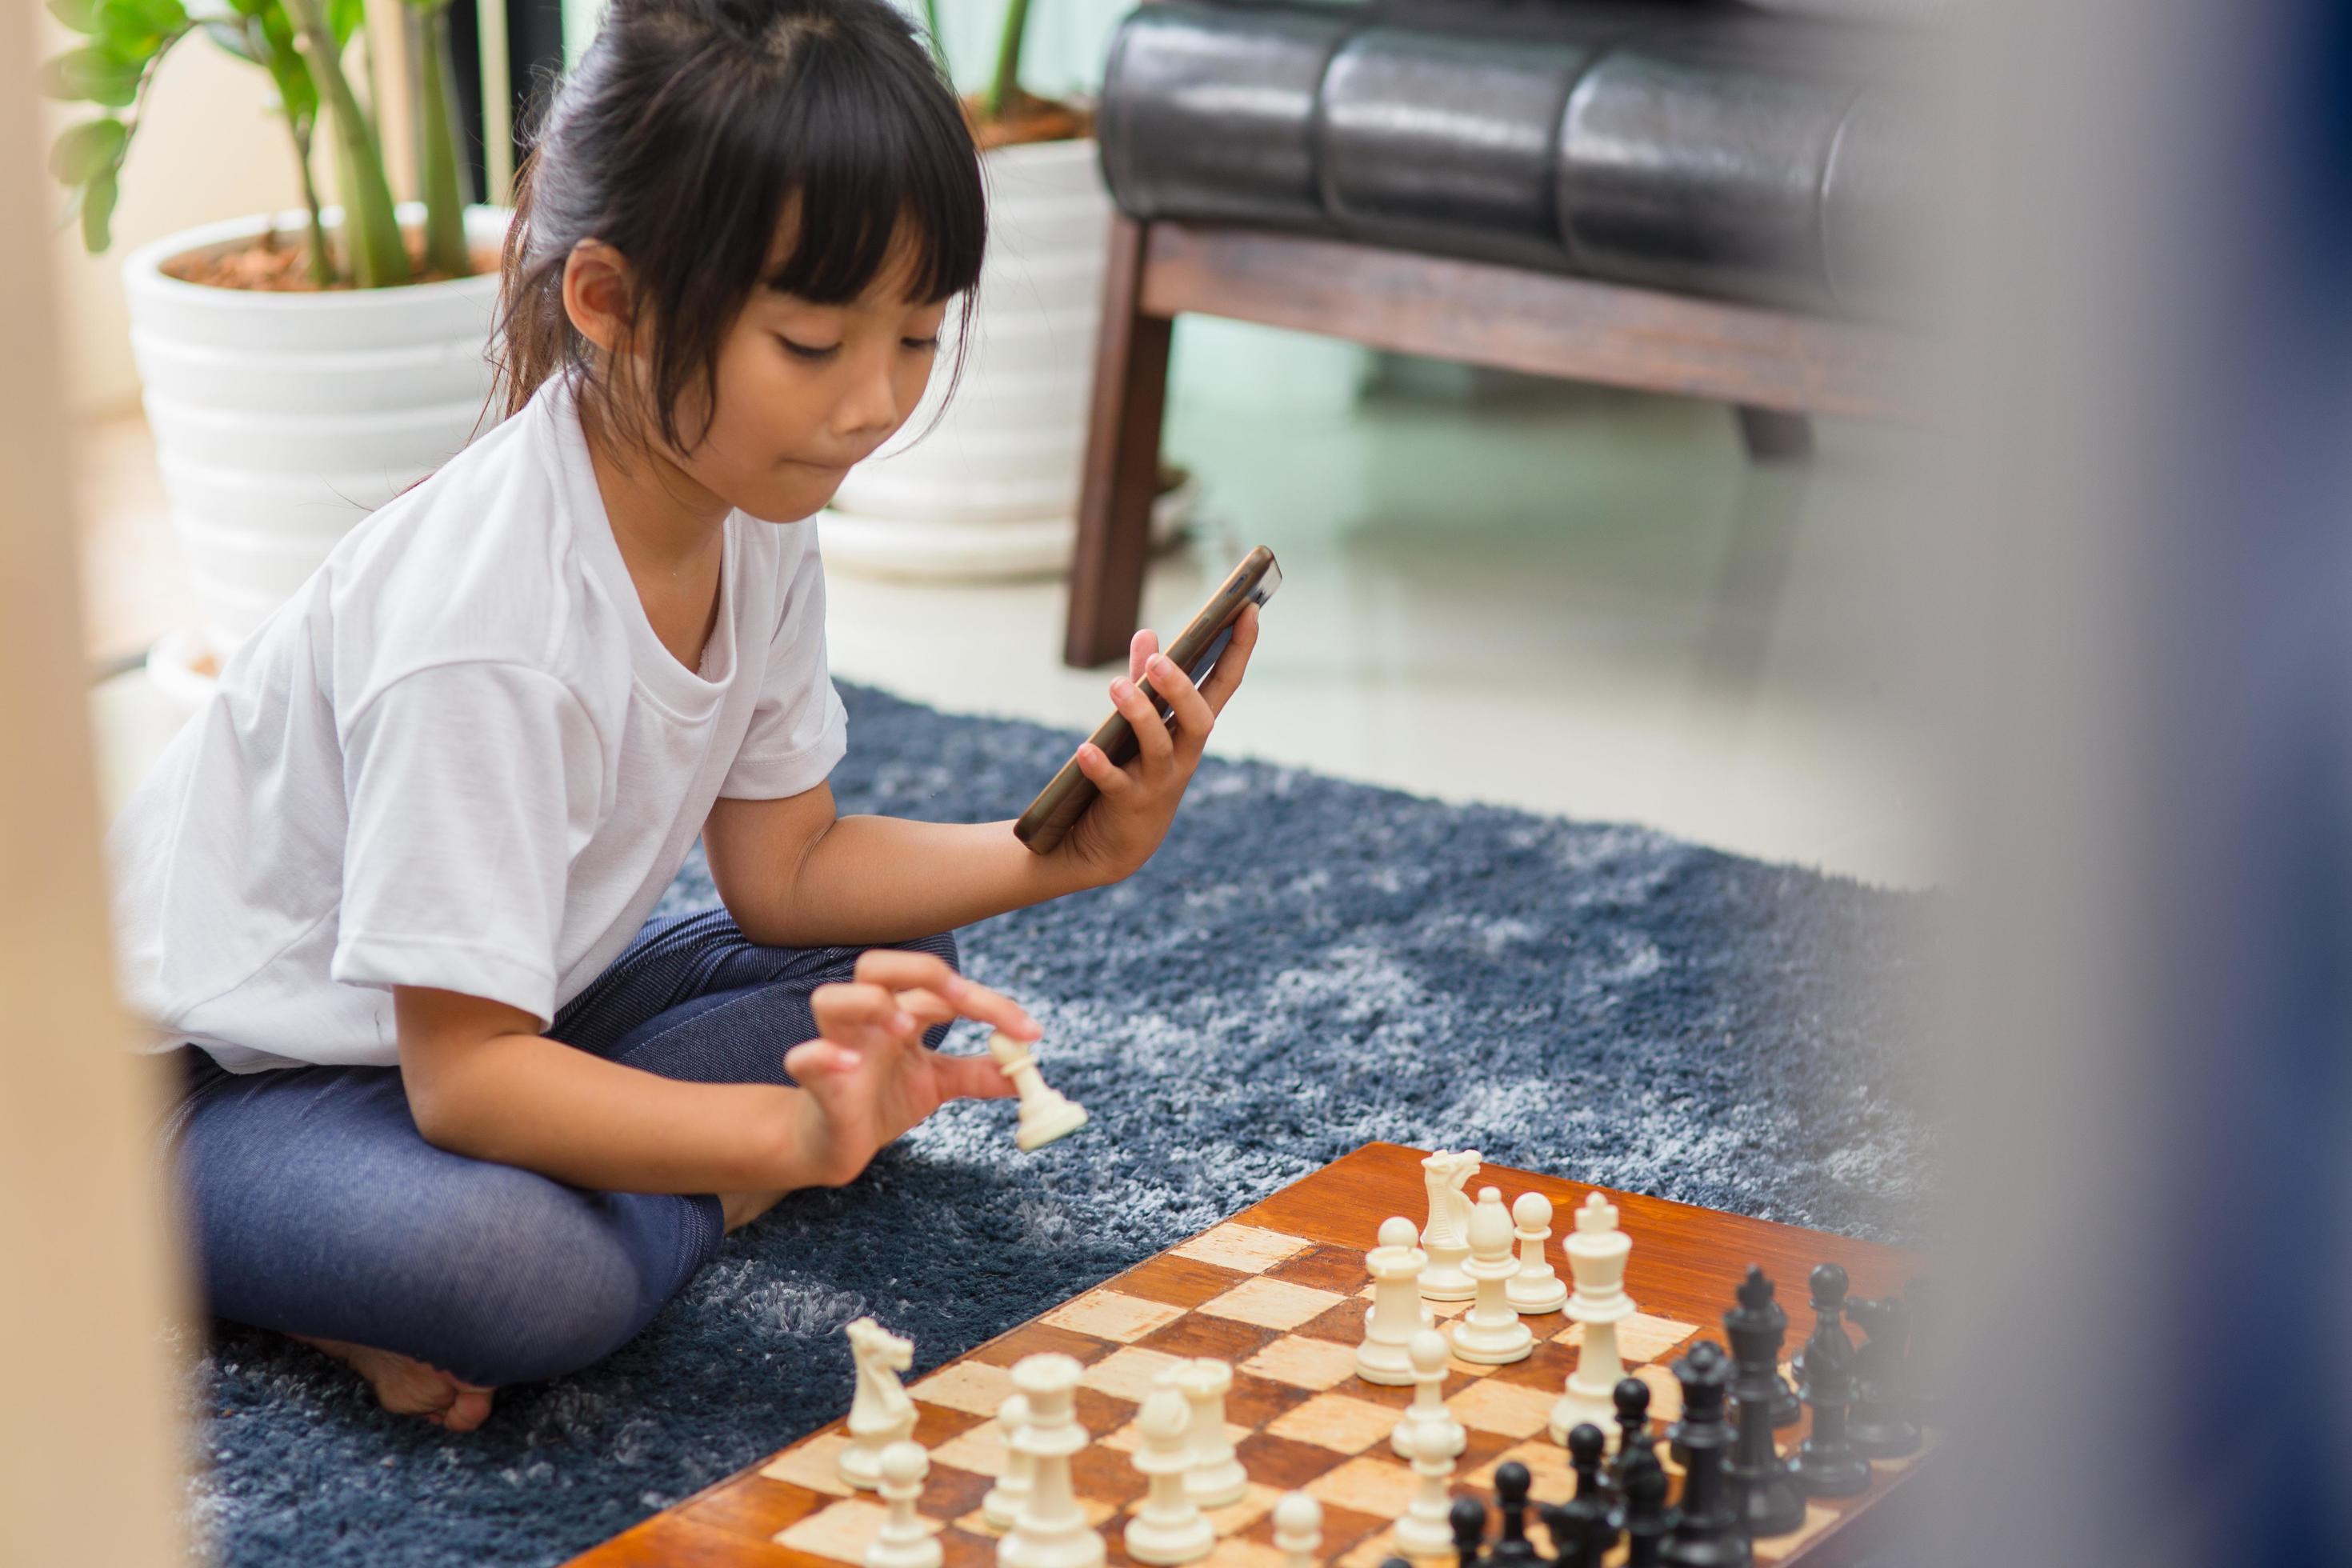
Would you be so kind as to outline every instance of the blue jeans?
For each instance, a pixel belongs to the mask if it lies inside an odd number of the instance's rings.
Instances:
[[[251,1325],[397,1352],[486,1387],[542,1380],[591,1364],[634,1337],[714,1254],[724,1230],[717,1196],[611,1193],[580,1189],[525,1170],[440,1151],[417,1132],[396,1068],[312,1067],[231,1075],[194,1047],[183,1047],[186,1088],[167,1125],[175,1184],[209,1310]],[[653,919],[606,972],[557,1015],[548,1036],[599,1056],[677,1080],[785,1084],[782,1053],[815,1033],[808,998],[817,985],[850,979],[860,948],[783,949],[752,945],[722,910]],[[957,962],[953,938],[942,935],[905,945]]]

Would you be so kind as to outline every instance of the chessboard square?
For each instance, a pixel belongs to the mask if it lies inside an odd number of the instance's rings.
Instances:
[[[1013,1392],[1010,1369],[968,1359],[950,1364],[914,1384],[908,1391],[916,1399],[984,1416],[993,1416],[1005,1398]]]
[[[1301,1489],[1317,1477],[1342,1463],[1345,1455],[1328,1447],[1279,1436],[1270,1431],[1253,1433],[1236,1445],[1237,1455],[1249,1478],[1285,1491]]]
[[[738,1479],[679,1507],[679,1517],[741,1535],[771,1539],[776,1531],[831,1503],[833,1499],[803,1487],[754,1474]]]
[[[1261,1277],[1245,1282],[1203,1304],[1198,1310],[1209,1315],[1234,1319],[1273,1329],[1286,1331],[1295,1329],[1346,1300],[1335,1292]]]
[[[1320,1313],[1293,1331],[1303,1337],[1345,1344],[1351,1350],[1362,1341],[1366,1321],[1366,1305],[1360,1299],[1350,1298]]]
[[[1140,1450],[1143,1443],[1138,1422],[1130,1421],[1111,1431],[1098,1440],[1098,1446],[1118,1452],[1131,1454]],[[1227,1440],[1237,1444],[1253,1435],[1253,1428],[1227,1421],[1224,1429]]]
[[[1329,1390],[1354,1374],[1356,1352],[1349,1345],[1294,1334],[1279,1337],[1240,1363],[1239,1370],[1296,1386],[1314,1390]]]
[[[1031,1321],[973,1350],[968,1358],[1008,1368],[1027,1356],[1045,1353],[1067,1354],[1084,1365],[1097,1362],[1118,1348],[1114,1342],[1047,1325],[1041,1321]]]
[[[1190,1309],[1220,1294],[1249,1276],[1246,1272],[1164,1252],[1119,1276],[1109,1284],[1119,1293]]]
[[[1269,1544],[1234,1537],[1228,1537],[1219,1541],[1206,1555],[1194,1561],[1204,1568],[1282,1568],[1287,1560],[1286,1554]]]
[[[1462,1484],[1475,1490],[1492,1489],[1495,1471],[1505,1462],[1518,1462],[1530,1471],[1533,1495],[1542,1500],[1566,1500],[1574,1494],[1574,1472],[1564,1446],[1550,1442],[1547,1436],[1513,1445],[1462,1476]]]
[[[1484,1379],[1493,1376],[1499,1369],[1499,1364],[1471,1362],[1455,1353],[1449,1352],[1447,1366],[1451,1374],[1472,1379]],[[1449,1334],[1448,1344],[1452,1342]]]
[[[1159,1375],[1183,1364],[1182,1357],[1133,1346],[1124,1347],[1082,1372],[1080,1384],[1139,1405],[1150,1394]]]
[[[777,1544],[847,1563],[859,1563],[888,1515],[887,1507],[860,1498],[839,1501],[786,1528],[772,1538]],[[920,1520],[925,1531],[935,1533],[944,1527],[937,1521]]]
[[[1275,1487],[1251,1481],[1246,1483],[1243,1497],[1223,1507],[1202,1510],[1220,1537],[1236,1535],[1270,1511],[1284,1493]]]
[[[1311,1481],[1305,1489],[1320,1500],[1363,1511],[1394,1518],[1410,1497],[1416,1478],[1404,1464],[1370,1456],[1360,1456]]]
[[[1081,1426],[1090,1435],[1113,1431],[1131,1421],[1139,1412],[1139,1402],[1131,1401],[1089,1388],[1080,1387],[1074,1392],[1073,1413]]]
[[[1326,1392],[1289,1411],[1270,1424],[1266,1430],[1276,1436],[1309,1443],[1343,1454],[1360,1454],[1389,1436],[1401,1419],[1397,1411],[1337,1392]]]
[[[1196,1310],[1138,1342],[1145,1348],[1183,1357],[1206,1357],[1234,1364],[1246,1359],[1278,1336],[1279,1331],[1230,1318],[1210,1316]]]
[[[1424,1298],[1423,1303],[1427,1308],[1440,1320],[1454,1317],[1465,1312],[1475,1303],[1474,1298],[1454,1300],[1431,1300]]]
[[[1457,1560],[1452,1552],[1440,1555],[1417,1556],[1406,1553],[1394,1544],[1392,1528],[1376,1532],[1337,1559],[1338,1568],[1379,1568],[1379,1564],[1391,1558],[1402,1558],[1415,1568],[1452,1568]]]
[[[926,1519],[947,1520],[977,1509],[994,1483],[993,1477],[935,1463],[929,1471],[919,1499],[919,1510]]]
[[[1683,1408],[1680,1384],[1667,1367],[1660,1364],[1649,1364],[1635,1369],[1630,1373],[1649,1386],[1652,1395],[1647,1413],[1654,1426],[1661,1427],[1680,1419]]]
[[[792,1483],[838,1498],[848,1498],[857,1490],[839,1476],[839,1456],[850,1445],[846,1434],[830,1433],[814,1437],[779,1455],[758,1473],[773,1479]]]
[[[992,1421],[969,1429],[930,1451],[933,1467],[943,1467],[989,1478],[1001,1476],[1008,1451],[1003,1430]]]
[[[1620,1354],[1627,1365],[1659,1361],[1699,1331],[1699,1325],[1635,1312],[1617,1323],[1617,1337]]]
[[[942,1568],[994,1568],[998,1549],[997,1540],[967,1531],[959,1527],[951,1527],[943,1531],[939,1538],[942,1548]]]
[[[979,1414],[924,1401],[916,1401],[918,1422],[911,1438],[927,1448],[933,1448],[989,1418]]]
[[[1267,1269],[1267,1277],[1349,1295],[1364,1287],[1367,1271],[1363,1251],[1328,1244],[1317,1244]]]
[[[1089,1528],[1098,1529],[1119,1511],[1119,1505],[1081,1493],[1076,1500]],[[1006,1531],[989,1521],[978,1508],[953,1520],[950,1535],[959,1531],[978,1537],[999,1538]]]
[[[1129,1344],[1185,1315],[1183,1308],[1099,1289],[1081,1296],[1044,1315],[1040,1321],[1052,1326]]]
[[[1496,1380],[1548,1390],[1556,1394],[1574,1370],[1580,1358],[1579,1350],[1554,1342],[1538,1342],[1528,1357],[1493,1369]]]
[[[1786,1561],[1841,1518],[1838,1510],[1817,1502],[1808,1502],[1803,1521],[1796,1530],[1780,1536],[1754,1539],[1751,1546],[1752,1555],[1758,1562],[1771,1563]]]
[[[1234,1222],[1226,1222],[1171,1249],[1176,1255],[1259,1275],[1273,1265],[1305,1250],[1310,1244],[1307,1239]]]
[[[1455,1418],[1470,1428],[1498,1433],[1521,1440],[1547,1429],[1551,1407],[1558,1396],[1542,1389],[1488,1378],[1474,1384],[1449,1403]]]
[[[1223,1405],[1227,1419],[1255,1428],[1265,1428],[1284,1412],[1303,1402],[1307,1396],[1300,1389],[1236,1370]]]

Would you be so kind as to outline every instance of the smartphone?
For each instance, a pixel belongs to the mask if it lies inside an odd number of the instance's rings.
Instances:
[[[1280,586],[1281,574],[1272,552],[1262,545],[1252,550],[1180,636],[1163,650],[1171,662],[1185,670],[1196,687],[1207,677],[1233,637],[1234,623],[1245,605],[1264,605]],[[1034,799],[1015,824],[1015,835],[1034,852],[1042,855],[1055,849],[1099,794],[1080,770],[1075,752]],[[1117,765],[1124,766],[1137,752],[1139,742],[1129,722],[1115,711],[1089,738]],[[1172,710],[1146,679],[1137,684],[1164,721]]]

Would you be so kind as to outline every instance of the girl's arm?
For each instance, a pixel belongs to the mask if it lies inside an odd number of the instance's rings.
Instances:
[[[1138,734],[1139,755],[1122,769],[1089,743],[1079,749],[1079,766],[1102,796],[1051,854],[1035,856],[1013,836],[1011,821],[978,825],[923,823],[880,816],[837,817],[829,784],[776,800],[720,799],[705,823],[704,844],[715,883],[730,914],[752,942],[775,946],[852,945],[907,941],[1123,878],[1145,862],[1164,837],[1218,715],[1242,679],[1257,636],[1257,610],[1244,610],[1228,649],[1199,690],[1161,654],[1149,630],[1136,634],[1129,677],[1111,682],[1112,700]],[[1172,709],[1173,731],[1134,684],[1145,674]]]

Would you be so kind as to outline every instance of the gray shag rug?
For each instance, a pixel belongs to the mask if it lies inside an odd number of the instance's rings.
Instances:
[[[383,1414],[344,1369],[276,1336],[215,1322],[190,1375],[192,1530],[223,1568],[554,1564],[778,1448],[846,1408],[852,1378],[841,1326],[865,1312],[913,1337],[919,1373],[1171,1245],[1369,1140],[1479,1149],[1493,1162],[1880,1240],[1918,1240],[1929,1142],[1918,1110],[1906,1000],[1920,952],[1921,900],[1707,850],[1647,830],[1444,805],[1284,768],[1210,759],[1155,861],[1128,883],[993,920],[963,933],[968,971],[1020,998],[1044,1024],[1050,1079],[1091,1109],[1091,1129],[1034,1157],[1015,1152],[1003,1103],[952,1105],[885,1153],[846,1190],[798,1194],[736,1237],[638,1340],[580,1375],[502,1392],[488,1426],[464,1436]],[[975,822],[1013,816],[1075,743],[1067,732],[947,714],[847,686],[853,745],[833,782],[845,810]],[[669,909],[717,902],[698,850],[668,895]],[[947,1048],[977,1049],[969,1026]]]

